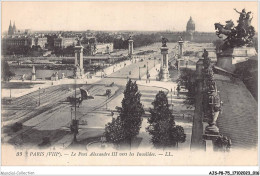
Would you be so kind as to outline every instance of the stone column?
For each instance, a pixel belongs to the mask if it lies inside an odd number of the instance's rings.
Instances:
[[[83,47],[81,46],[75,46],[75,66],[77,66],[77,65],[81,68],[79,69],[83,69]]]
[[[178,41],[179,47],[179,52],[178,55],[179,53],[179,57],[180,59],[183,55],[183,40],[179,40],[181,41]]]
[[[168,47],[162,46],[161,49],[162,58],[161,61],[161,81],[168,81],[169,76],[168,65]]]
[[[183,41],[181,37],[180,36],[180,40],[178,42],[179,46],[178,49],[179,47],[178,52],[178,57],[176,61],[177,63],[177,70],[181,69],[180,68],[180,64],[183,54]]]
[[[128,53],[131,58],[133,54],[133,40],[131,39],[129,39],[128,44],[129,44],[128,49]]]
[[[82,78],[82,77],[84,74],[83,59],[83,46],[79,45],[76,45],[74,49],[75,49],[75,59],[76,73],[75,77],[78,78]]]
[[[176,62],[177,64],[176,63],[177,66],[177,70],[181,69],[180,68],[180,62],[177,58]]]

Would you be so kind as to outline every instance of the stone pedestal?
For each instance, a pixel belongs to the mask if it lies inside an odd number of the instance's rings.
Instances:
[[[83,71],[78,67],[76,67],[74,74],[74,78],[78,79],[82,79],[83,77],[84,69]]]
[[[214,124],[206,126],[205,130],[205,134],[208,135],[219,135],[219,128]]]
[[[177,70],[180,70],[180,67],[182,63],[181,63],[183,60],[182,56],[183,58],[183,40],[182,39],[178,41],[179,46],[178,49],[178,57],[176,63],[177,61]]]
[[[169,76],[168,65],[168,47],[161,47],[161,52],[162,56],[161,63],[161,74],[160,78],[161,76],[161,81],[168,81]]]
[[[61,79],[64,79],[65,77],[65,73],[62,73]]]
[[[58,81],[59,77],[58,79],[58,72],[54,72],[51,77],[51,80],[54,81]]]
[[[74,47],[75,51],[75,64],[76,68],[75,73],[75,78],[83,78],[84,73],[83,60],[83,46],[79,45],[78,45]]]
[[[131,58],[133,54],[133,40],[130,39],[128,42],[129,46],[128,47],[128,53]]]
[[[183,55],[183,42],[181,39],[180,41],[178,41],[179,46],[178,53],[180,59]]]
[[[233,73],[236,68],[236,64],[238,63],[247,61],[250,57],[255,56],[257,55],[256,51],[254,47],[234,47],[236,48],[232,48],[225,50],[217,55],[217,66],[225,70]]]
[[[31,79],[32,81],[36,81],[36,75],[35,66],[33,66],[32,71],[32,78]]]

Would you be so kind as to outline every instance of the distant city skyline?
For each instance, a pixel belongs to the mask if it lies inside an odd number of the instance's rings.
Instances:
[[[236,24],[239,17],[239,14],[234,11],[234,8],[241,12],[243,8],[253,13],[253,17],[252,24],[258,32],[258,9],[257,11],[258,6],[257,2],[2,2],[2,32],[6,32],[10,23],[10,20],[15,23],[17,29],[30,29],[34,31],[74,31],[93,30],[116,31],[126,30],[133,31],[163,31],[167,30],[174,31],[185,31],[187,23],[190,17],[191,16],[195,23],[196,27],[196,31],[203,32],[215,32],[214,23],[219,22],[225,25],[225,21],[232,19]]]

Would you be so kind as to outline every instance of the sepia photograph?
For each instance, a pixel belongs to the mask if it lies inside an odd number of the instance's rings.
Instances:
[[[1,1],[1,161],[3,166],[258,166],[258,5],[258,1],[223,1],[219,2],[207,1],[102,1],[97,2],[85,1],[80,2],[64,1],[35,2]],[[244,172],[240,169],[243,175],[259,175],[259,170]],[[237,172],[223,171],[225,175],[242,175]],[[216,170],[208,175],[218,175],[222,173]]]

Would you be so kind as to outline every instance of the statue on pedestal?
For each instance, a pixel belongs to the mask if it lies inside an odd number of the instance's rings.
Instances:
[[[251,26],[251,22],[253,18],[254,17],[251,17],[252,12],[246,12],[246,10],[244,8],[240,13],[238,10],[234,9],[236,12],[240,14],[239,20],[238,21],[238,25],[234,27],[234,24],[232,20],[226,21],[226,25],[223,25],[219,23],[215,23],[215,29],[217,30],[216,33],[219,38],[223,38],[219,35],[223,34],[227,37],[224,39],[224,45],[221,47],[224,49],[243,46],[248,46],[252,45],[252,41],[253,37],[255,34],[255,30],[253,26]]]
[[[205,134],[219,135],[219,130],[217,126],[216,127],[216,122],[218,117],[221,110],[221,102],[219,94],[217,90],[216,89],[215,82],[213,82],[209,88],[210,89],[208,93],[208,106],[207,113],[206,113],[208,117],[207,116],[208,124],[209,124],[205,129]]]
[[[163,37],[162,38],[162,47],[167,47],[167,43],[169,40],[167,38]]]
[[[160,76],[160,80],[164,81],[168,81],[169,76],[168,65],[168,49],[167,45],[168,39],[164,37],[162,37],[162,43],[161,52],[162,56],[161,63]]]
[[[204,86],[203,84],[204,90],[206,90],[207,93],[209,89],[209,87],[208,89],[209,85],[209,82],[212,82],[214,77],[214,73],[211,65],[211,60],[208,56],[208,51],[205,49],[204,48],[204,52],[202,56],[204,57],[203,62],[203,66],[204,66],[203,70]]]
[[[53,81],[57,81],[58,79],[58,72],[56,71],[55,73],[54,71],[51,77],[52,82]]]
[[[204,69],[208,69],[210,67],[211,61],[211,60],[208,56],[208,52],[205,48],[202,56],[204,58],[203,63]]]
[[[76,38],[77,42],[76,46],[81,46],[81,37],[78,37]]]

